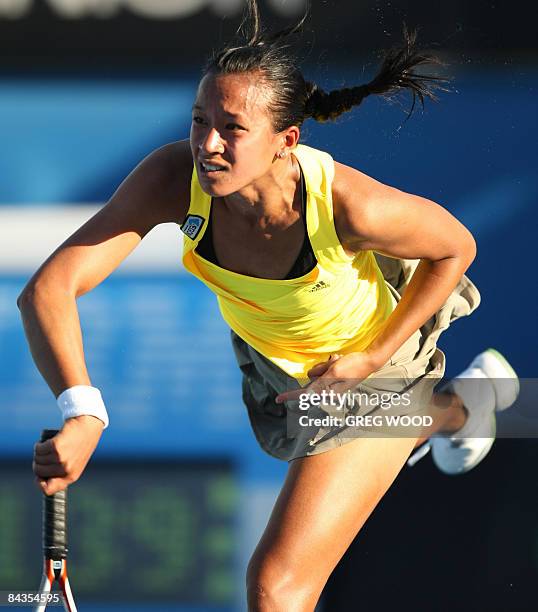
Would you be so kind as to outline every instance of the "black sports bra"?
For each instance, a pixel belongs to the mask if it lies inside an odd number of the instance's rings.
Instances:
[[[307,199],[306,186],[301,169],[302,216],[305,232],[305,236],[301,250],[294,264],[286,276],[283,280],[287,280],[301,277],[313,270],[317,263],[308,235],[306,220],[306,205]],[[219,265],[215,251],[212,236],[212,215],[210,211],[207,227],[202,238],[198,243],[196,247],[196,251],[200,256],[214,264]]]

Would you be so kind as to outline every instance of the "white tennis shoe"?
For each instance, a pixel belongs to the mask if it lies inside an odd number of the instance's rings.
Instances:
[[[490,348],[476,356],[468,367],[460,374],[449,382],[445,389],[454,392],[460,396],[468,413],[467,420],[461,429],[450,434],[436,434],[410,458],[407,465],[413,465],[431,449],[434,463],[444,474],[455,475],[467,472],[479,464],[490,450],[495,439],[496,429],[495,413],[506,409],[514,403],[519,393],[519,383],[517,374],[505,358],[497,351]]]

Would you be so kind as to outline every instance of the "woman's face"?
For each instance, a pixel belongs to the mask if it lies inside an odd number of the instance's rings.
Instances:
[[[193,108],[190,141],[193,158],[202,189],[214,197],[223,197],[239,191],[249,186],[268,173],[278,152],[283,149],[286,138],[273,132],[269,114],[266,109],[268,97],[267,87],[260,84],[259,74],[224,75],[207,74],[201,81]]]

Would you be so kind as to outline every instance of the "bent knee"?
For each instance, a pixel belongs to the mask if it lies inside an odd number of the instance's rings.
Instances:
[[[248,608],[250,612],[263,612],[267,611],[276,612],[304,611],[313,610],[317,602],[319,595],[312,581],[308,581],[288,563],[280,561],[265,559],[260,560],[252,559],[249,564],[246,577]]]

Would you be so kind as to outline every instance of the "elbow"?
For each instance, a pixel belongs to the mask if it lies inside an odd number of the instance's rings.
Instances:
[[[450,259],[459,267],[460,267],[463,273],[469,268],[475,259],[477,254],[477,246],[473,236],[467,231],[467,235],[457,243],[452,243],[452,253],[439,259],[441,260]]]
[[[26,311],[34,310],[41,305],[49,305],[56,303],[59,298],[61,299],[65,297],[65,292],[58,293],[58,287],[49,283],[45,282],[39,278],[35,279],[31,279],[18,296],[16,303],[19,310],[23,316]]]
[[[469,237],[464,242],[458,250],[455,256],[460,263],[462,269],[462,273],[466,272],[476,258],[477,250],[476,242],[469,232]]]
[[[16,303],[18,308],[21,313],[28,307],[28,305],[32,304],[34,299],[34,292],[33,288],[28,284],[22,291],[17,298]]]
[[[34,275],[27,283],[19,295],[16,302],[18,308],[21,313],[25,310],[35,305],[39,293],[42,293],[42,283],[38,275]]]
[[[40,303],[42,303],[42,299],[37,293],[33,287],[27,285],[23,290],[18,297],[16,302],[21,316],[23,320],[31,316],[31,313],[35,313],[38,308]]]
[[[477,245],[473,235],[465,226],[461,226],[463,230],[458,238],[457,242],[454,243],[454,250],[453,257],[455,257],[465,264],[466,269],[470,266],[476,257],[477,253]]]
[[[468,238],[465,251],[465,258],[467,262],[467,267],[470,266],[475,259],[477,254],[477,245],[473,236],[469,231]]]

